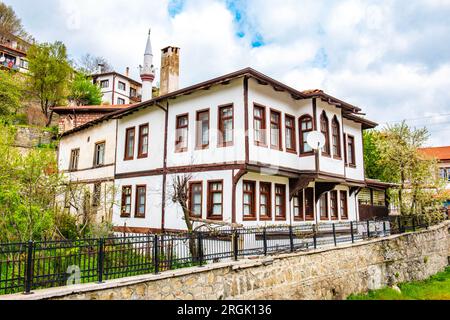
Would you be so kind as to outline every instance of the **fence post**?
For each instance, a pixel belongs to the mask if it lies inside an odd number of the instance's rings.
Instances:
[[[239,249],[239,243],[238,245],[239,238],[239,234],[237,228],[234,232],[234,260],[237,261],[238,261]]]
[[[401,219],[399,215],[397,218],[398,228],[398,232],[401,233],[402,233]]]
[[[383,231],[385,237],[387,235],[387,231],[386,220],[383,220]]]
[[[98,257],[97,266],[98,278],[98,282],[99,284],[103,282],[104,264],[104,238],[101,238],[98,243]]]
[[[353,221],[350,222],[351,232],[351,238],[353,244],[355,241],[354,234]]]
[[[264,255],[267,256],[267,234],[266,227],[264,227],[263,232],[263,247]]]
[[[416,230],[416,220],[414,216],[412,219],[412,224],[413,232],[417,231]]]
[[[370,232],[370,220],[367,220],[367,236],[369,239],[371,235]]]
[[[202,265],[203,267],[204,262],[203,249],[203,241],[202,234],[200,231],[198,234],[198,259],[200,268]]]
[[[293,228],[291,225],[289,228],[290,244],[290,248],[291,252],[294,252],[294,241],[293,232]]]
[[[28,243],[27,248],[27,263],[25,281],[25,294],[31,294],[32,283],[33,273],[33,259],[34,247],[34,243],[31,239]]]
[[[333,228],[333,234],[334,242],[335,246],[337,246],[337,242],[336,231],[336,227],[334,222],[332,226]]]
[[[155,234],[154,237],[154,269],[155,274],[158,274],[159,272],[159,262],[160,258],[159,255],[159,242],[158,235]]]
[[[313,225],[313,235],[314,249],[317,249],[317,236],[316,225]]]

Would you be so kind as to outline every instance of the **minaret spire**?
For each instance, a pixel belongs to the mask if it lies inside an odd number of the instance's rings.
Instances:
[[[145,51],[144,56],[144,63],[141,69],[142,91],[142,101],[147,101],[152,99],[152,84],[155,78],[155,69],[153,65],[153,54],[151,40],[151,29],[149,29],[148,37]]]

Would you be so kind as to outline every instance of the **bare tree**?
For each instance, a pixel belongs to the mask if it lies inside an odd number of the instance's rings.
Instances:
[[[102,69],[102,73],[106,72],[110,72],[113,71],[113,67],[106,58],[99,56],[94,56],[88,53],[88,54],[83,55],[80,60],[77,64],[77,68],[84,73],[89,75],[93,74],[98,73],[98,69],[100,65]]]

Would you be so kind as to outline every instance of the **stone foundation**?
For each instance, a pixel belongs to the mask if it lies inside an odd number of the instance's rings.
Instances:
[[[28,296],[16,295],[3,298],[10,299],[74,299],[81,300],[102,299],[107,300],[128,299],[205,299],[210,300],[233,299],[344,299],[352,293],[364,293],[371,289],[377,289],[397,283],[425,279],[443,270],[449,264],[450,248],[449,221],[425,231],[395,236],[335,248],[231,262],[214,264],[199,268],[182,269],[158,275],[149,275],[111,281],[103,284],[92,284],[43,290]]]

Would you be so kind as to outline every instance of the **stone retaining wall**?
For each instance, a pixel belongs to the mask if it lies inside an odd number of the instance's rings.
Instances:
[[[208,299],[212,300],[229,299],[344,299],[352,293],[363,293],[371,289],[377,289],[397,283],[425,279],[443,270],[449,264],[450,248],[449,221],[425,231],[395,236],[329,249],[246,260],[235,262],[213,264],[202,268],[183,269],[158,275],[149,275],[116,280],[101,284],[91,284],[45,290],[27,296],[19,295],[3,297],[9,299],[128,299]]]

